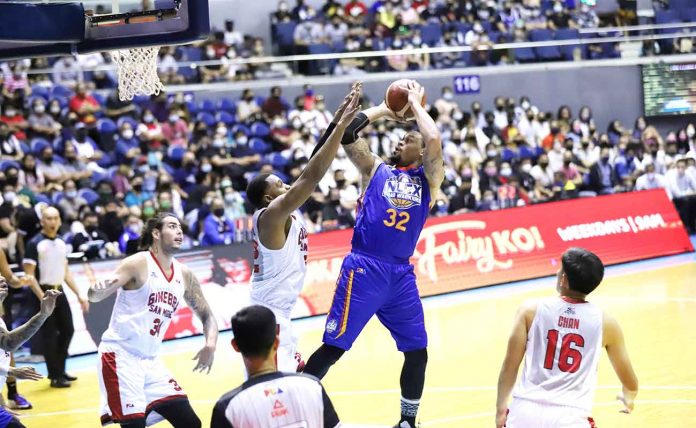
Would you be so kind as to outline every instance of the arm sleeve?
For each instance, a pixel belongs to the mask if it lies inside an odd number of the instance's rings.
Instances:
[[[324,427],[330,428],[339,427],[340,423],[338,416],[334,408],[332,403],[325,390],[322,385],[321,390],[322,392],[323,410]]]
[[[32,240],[27,244],[24,257],[23,263],[32,264],[36,265],[38,261],[38,254],[36,241]]]
[[[227,419],[225,415],[225,407],[219,401],[215,406],[212,413],[210,428],[233,428],[232,424]]]
[[[310,157],[310,159],[315,156],[315,155],[320,149],[324,144],[335,128],[335,125],[332,121],[320,138],[312,153]]]

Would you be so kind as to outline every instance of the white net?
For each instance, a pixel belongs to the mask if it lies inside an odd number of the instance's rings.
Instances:
[[[118,79],[119,97],[122,101],[131,100],[137,95],[156,95],[165,88],[160,81],[157,72],[157,58],[159,50],[159,46],[154,46],[150,47],[117,50],[110,52],[115,63],[118,64]]]

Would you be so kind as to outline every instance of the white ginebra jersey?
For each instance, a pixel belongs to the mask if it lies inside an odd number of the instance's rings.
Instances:
[[[578,302],[561,296],[540,300],[528,336],[525,357],[524,370],[520,381],[513,393],[513,397],[542,403],[574,407],[586,410],[590,415],[596,387],[598,364],[602,347],[603,318],[601,310],[589,302]]]
[[[185,288],[182,266],[177,260],[172,259],[171,272],[171,277],[167,278],[158,262],[151,252],[146,252],[145,256],[147,260],[147,280],[138,290],[119,289],[108,329],[103,335],[101,343],[110,345],[114,344],[137,356],[147,358],[154,358],[157,354],[161,343],[171,321],[172,316],[182,302]]]
[[[266,209],[256,210],[253,216],[253,230],[254,238],[252,243],[254,251],[254,266],[251,281],[251,291],[250,295],[252,303],[258,303],[269,306],[274,312],[279,311],[281,316],[289,317],[303,287],[306,270],[306,262],[308,250],[308,235],[303,223],[302,216],[298,211],[291,215],[291,225],[285,243],[282,248],[275,250],[266,248],[260,241],[258,231],[258,219]]]
[[[0,349],[0,386],[6,382],[7,376],[11,363],[11,353],[3,349]],[[0,326],[6,330],[8,330],[4,320],[0,317]]]

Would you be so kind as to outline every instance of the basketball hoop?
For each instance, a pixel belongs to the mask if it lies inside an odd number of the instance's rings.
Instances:
[[[157,58],[160,46],[150,46],[150,47],[123,49],[111,51],[112,59],[118,66],[118,87],[119,97],[121,101],[131,100],[137,95],[156,95],[165,88],[160,81],[157,71]]]

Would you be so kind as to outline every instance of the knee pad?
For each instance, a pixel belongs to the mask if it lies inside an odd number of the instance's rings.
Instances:
[[[428,358],[427,349],[423,347],[423,349],[412,351],[404,352],[405,360],[405,364],[417,366],[423,366],[427,365]]]

